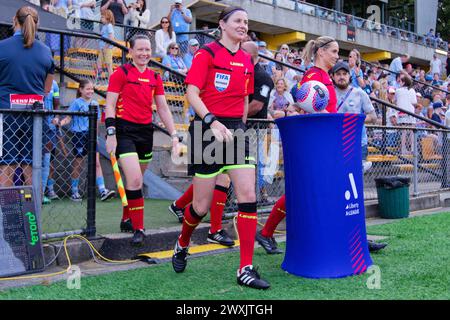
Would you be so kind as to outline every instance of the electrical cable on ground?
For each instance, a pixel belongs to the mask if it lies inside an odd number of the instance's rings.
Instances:
[[[108,265],[125,264],[129,264],[136,263],[140,261],[139,259],[118,261],[109,259],[105,257],[100,254],[89,240],[84,237],[80,235],[70,235],[65,238],[60,247],[58,252],[55,256],[45,267],[47,267],[53,263],[57,259],[63,247],[65,252],[66,258],[68,262],[68,266],[65,270],[53,273],[40,275],[22,276],[14,277],[0,278],[0,281],[8,281],[23,280],[32,279],[47,278],[56,276],[68,273],[72,267],[72,263],[67,249],[67,240],[73,238],[78,238],[82,240],[88,244],[91,253],[93,257],[94,261],[100,264],[105,264],[97,259],[96,255],[108,263]]]

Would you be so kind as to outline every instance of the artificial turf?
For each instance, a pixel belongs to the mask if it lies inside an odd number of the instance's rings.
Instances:
[[[369,234],[388,236],[388,247],[382,251],[372,255],[374,263],[381,269],[381,289],[369,289],[366,284],[371,274],[332,280],[317,280],[301,278],[285,273],[280,267],[284,255],[269,256],[260,248],[255,251],[254,264],[258,266],[264,278],[270,281],[272,287],[265,292],[241,287],[236,284],[236,270],[239,254],[236,252],[190,259],[186,271],[181,274],[174,273],[170,263],[124,272],[119,272],[98,276],[82,277],[80,290],[68,290],[65,281],[48,285],[18,288],[0,292],[0,299],[121,299],[216,299],[220,300],[273,299],[291,300],[320,299],[450,299],[450,252],[449,248],[450,230],[450,212],[434,215],[400,220],[390,224],[368,227]]]

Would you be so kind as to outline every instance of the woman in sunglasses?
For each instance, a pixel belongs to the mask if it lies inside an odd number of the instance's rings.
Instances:
[[[167,49],[170,43],[176,43],[176,36],[170,21],[167,17],[163,17],[160,22],[161,29],[157,30],[155,34],[155,40],[156,44],[155,55],[162,58],[166,56]]]
[[[164,65],[172,69],[181,73],[186,74],[188,70],[184,62],[180,53],[180,48],[178,44],[174,42],[173,42],[171,43],[170,43],[167,49],[167,53],[162,62]]]

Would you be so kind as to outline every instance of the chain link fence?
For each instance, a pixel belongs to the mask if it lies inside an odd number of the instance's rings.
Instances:
[[[95,153],[96,129],[91,130],[91,126],[96,126],[97,111],[85,112],[45,111],[41,110],[29,111],[33,106],[24,106],[25,111],[0,109],[0,172],[0,187],[7,187],[25,185],[32,185],[36,196],[37,206],[41,216],[41,224],[43,239],[48,239],[61,237],[67,234],[82,233],[91,236],[95,234],[95,203],[89,202],[92,192],[95,188]],[[63,119],[69,117],[73,120],[77,117],[84,118],[89,124],[89,130],[82,132],[75,132],[69,128],[61,128],[52,124],[55,118]],[[89,180],[88,176],[93,174],[94,178]],[[89,157],[90,152],[94,155]]]

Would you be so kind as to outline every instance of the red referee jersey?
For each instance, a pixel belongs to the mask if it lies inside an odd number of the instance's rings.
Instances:
[[[307,71],[304,76],[301,84],[311,81],[317,81],[323,83],[327,88],[329,92],[329,98],[330,96],[329,102],[326,109],[329,113],[337,113],[337,97],[335,89],[332,81],[328,73],[322,69],[314,66]]]
[[[116,69],[114,73],[111,75],[108,88],[108,92],[118,93],[119,95],[116,107],[116,117],[121,119],[140,124],[148,124],[152,122],[152,106],[154,96],[160,95],[164,95],[163,83],[161,77],[157,73],[147,68],[142,74],[134,65],[128,64]],[[123,69],[124,67],[127,71],[127,75]]]
[[[234,54],[217,41],[206,45],[195,54],[192,65],[185,81],[188,84],[194,85],[200,89],[200,97],[209,111],[216,116],[221,117],[225,117],[238,118],[243,116],[245,97],[253,93],[254,87],[254,66],[252,62],[251,56],[240,49]]]

